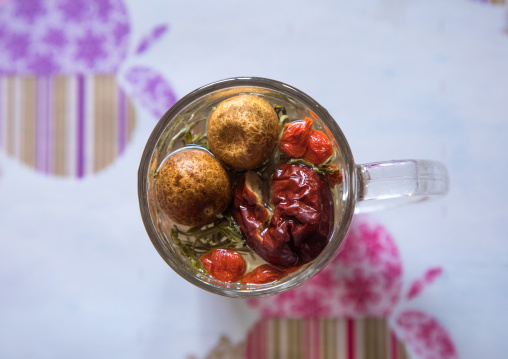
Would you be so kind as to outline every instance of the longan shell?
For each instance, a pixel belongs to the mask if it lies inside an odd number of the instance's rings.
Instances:
[[[277,144],[279,131],[279,123],[277,114],[271,105],[265,100],[257,96],[245,94],[232,97],[221,102],[212,113],[208,121],[207,132],[208,141],[211,152],[219,159],[231,167],[242,169],[254,169],[266,161]]]
[[[218,160],[205,150],[194,148],[184,148],[173,153],[166,158],[160,167],[155,182],[156,197],[160,208],[171,220],[178,224],[190,226],[198,226],[213,222],[217,215],[226,209],[231,199],[232,191],[230,180],[227,173]]]

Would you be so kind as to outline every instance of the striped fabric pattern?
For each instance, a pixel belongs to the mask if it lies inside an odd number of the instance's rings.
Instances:
[[[404,344],[399,340],[390,328],[386,319],[380,318],[351,319],[335,318],[310,318],[306,319],[288,318],[274,318],[259,320],[248,334],[246,344],[246,359],[410,359]]]
[[[57,75],[53,76],[0,76],[0,148],[35,170],[46,174],[81,178],[104,169],[123,153],[132,136],[135,124],[135,114],[132,102],[117,84],[115,75]]]
[[[506,0],[478,0],[481,2],[495,4],[502,5],[506,3]]]

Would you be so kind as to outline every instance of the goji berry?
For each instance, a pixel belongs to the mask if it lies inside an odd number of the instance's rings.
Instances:
[[[313,121],[309,117],[305,117],[304,121],[298,121],[290,123],[285,125],[285,128],[280,141],[280,148],[282,152],[291,157],[298,158],[302,157],[305,153],[307,149],[307,146],[312,129]]]
[[[276,281],[286,276],[286,272],[278,269],[267,264],[264,264],[257,267],[253,270],[248,273],[242,278],[241,283],[244,284],[264,284]]]
[[[306,151],[303,156],[303,159],[317,165],[322,163],[332,155],[334,151],[333,146],[331,142],[328,138],[323,132],[316,130],[312,130],[309,139]]]
[[[212,249],[212,250],[204,254],[200,258],[201,263],[202,261],[204,267],[211,276],[224,282],[236,282],[242,278],[246,270],[246,263],[242,255],[235,251],[226,249]]]

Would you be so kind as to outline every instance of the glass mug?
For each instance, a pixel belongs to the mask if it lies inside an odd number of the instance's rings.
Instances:
[[[359,165],[355,163],[348,142],[338,125],[326,110],[310,97],[296,88],[274,80],[252,77],[238,77],[215,82],[199,88],[185,96],[169,109],[155,127],[143,152],[138,174],[138,193],[141,215],[149,237],[158,252],[170,267],[186,280],[207,291],[229,297],[246,298],[277,294],[297,286],[313,276],[328,263],[339,249],[347,233],[354,214],[383,209],[442,195],[448,191],[448,174],[445,166],[437,161],[414,160],[390,161]],[[192,127],[194,132],[205,131],[207,118],[214,107],[224,100],[240,94],[254,94],[267,100],[272,106],[276,104],[286,106],[290,120],[301,120],[312,115],[316,127],[326,133],[332,141],[336,155],[333,162],[342,169],[342,183],[332,189],[334,222],[327,245],[316,259],[276,281],[263,284],[248,284],[223,282],[212,277],[189,261],[170,234],[174,224],[164,216],[158,205],[154,189],[157,170],[166,157],[178,146],[174,139]]]

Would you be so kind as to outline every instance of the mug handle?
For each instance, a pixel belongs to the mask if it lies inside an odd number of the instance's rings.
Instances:
[[[449,178],[446,166],[440,162],[425,160],[398,160],[356,165],[357,185],[357,202],[354,213],[363,213],[386,209],[445,195],[449,189]]]

